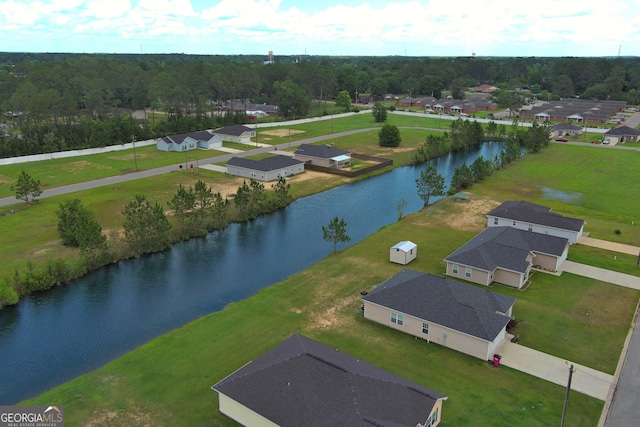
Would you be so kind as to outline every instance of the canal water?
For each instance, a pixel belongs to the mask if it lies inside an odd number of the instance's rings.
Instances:
[[[345,219],[351,244],[357,243],[382,227],[397,220],[397,201],[404,197],[408,203],[405,213],[417,212],[424,205],[417,195],[415,181],[427,164],[414,167],[403,167],[373,178],[346,185],[297,200],[285,209],[242,224],[235,224],[201,238],[177,244],[165,252],[125,261],[103,268],[69,284],[25,299],[17,305],[0,310],[0,405],[13,404],[41,393],[73,378],[95,369],[150,340],[206,314],[220,310],[230,303],[241,300],[306,268],[331,253],[334,245],[323,240],[321,227],[337,216]],[[466,162],[470,164],[480,155],[491,159],[502,150],[502,143],[492,142],[478,148],[452,154],[431,161],[448,183],[456,168]]]

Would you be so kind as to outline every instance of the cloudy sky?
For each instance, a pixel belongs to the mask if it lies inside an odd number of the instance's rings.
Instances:
[[[348,0],[0,0],[0,51],[19,52],[236,54],[266,54],[271,49],[275,55],[351,55],[466,56],[474,53],[478,56],[617,56],[640,56],[640,8],[637,0],[499,0],[424,0],[418,1]]]

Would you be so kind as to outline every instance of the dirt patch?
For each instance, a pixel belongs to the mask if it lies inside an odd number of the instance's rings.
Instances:
[[[499,202],[489,199],[471,199],[464,201],[460,201],[454,202],[454,212],[446,216],[445,223],[451,228],[466,231],[473,231],[486,225],[486,214],[501,204]]]
[[[260,135],[261,134],[278,137],[283,137],[291,135],[296,135],[301,134],[306,132],[304,131],[285,128],[284,129],[280,128],[278,129],[274,129],[270,130],[260,131]]]
[[[11,185],[15,184],[17,180],[13,178],[9,177],[5,175],[0,175],[0,185]]]
[[[63,171],[71,173],[78,172],[83,172],[89,170],[108,170],[112,168],[110,166],[102,165],[82,160],[62,164],[60,167]]]
[[[98,426],[150,426],[154,424],[152,415],[143,412],[136,406],[131,403],[133,402],[128,402],[131,406],[127,411],[117,410],[96,412],[92,413],[88,420],[86,421],[85,426],[89,427]]]
[[[316,171],[306,170],[304,173],[295,175],[286,179],[292,183],[302,182],[308,180],[318,180],[334,178],[335,176],[329,174]]]

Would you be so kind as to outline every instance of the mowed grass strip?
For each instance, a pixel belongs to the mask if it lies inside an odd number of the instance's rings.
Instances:
[[[418,259],[409,267],[436,273],[442,269],[441,256],[449,250],[450,240],[463,242],[469,232],[442,227],[442,211],[455,216],[460,205],[452,202],[432,213],[428,210],[409,216],[336,255],[331,255],[311,268],[257,294],[154,340],[98,370],[56,388],[23,404],[43,404],[54,401],[64,405],[68,423],[72,425],[209,425],[230,426],[235,424],[217,411],[217,396],[209,387],[246,363],[274,347],[293,333],[299,332],[351,355],[450,396],[444,407],[443,420],[447,425],[464,426],[490,425],[495,426],[549,426],[560,421],[564,396],[564,388],[504,367],[495,369],[488,363],[365,320],[359,312],[361,291],[370,289],[403,268],[388,262],[388,248],[402,236],[409,235],[419,243]],[[604,403],[578,393],[572,393],[567,425],[596,425]],[[522,302],[529,298],[524,291],[515,307],[517,317]]]

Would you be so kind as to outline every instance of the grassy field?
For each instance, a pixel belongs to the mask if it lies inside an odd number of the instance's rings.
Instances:
[[[399,271],[403,267],[387,262],[388,248],[405,235],[418,243],[420,253],[410,268],[437,273],[444,271],[442,258],[482,227],[483,216],[474,210],[468,211],[469,204],[455,203],[449,199],[386,227],[363,241],[256,295],[154,340],[98,370],[61,386],[23,404],[64,403],[69,425],[205,425],[230,426],[235,424],[217,412],[217,397],[210,386],[294,333],[298,332],[450,396],[443,411],[443,425],[460,426],[549,426],[560,421],[565,389],[504,367],[495,370],[490,364],[442,347],[437,346],[365,320],[359,312],[361,290],[367,290]],[[638,297],[638,292],[578,278],[569,280],[536,273],[527,291],[519,292],[497,285],[493,290],[517,296],[514,316],[523,321],[517,328],[523,344],[555,353],[574,361],[612,372]],[[566,425],[594,426],[603,407],[603,402],[572,392]],[[614,305],[615,312],[594,318],[603,330],[593,341],[593,324],[585,324],[583,310],[589,306],[593,313],[607,303]],[[470,221],[463,231],[454,226],[462,217]],[[557,347],[558,336],[571,338]],[[610,358],[600,357],[607,353],[613,354]]]

